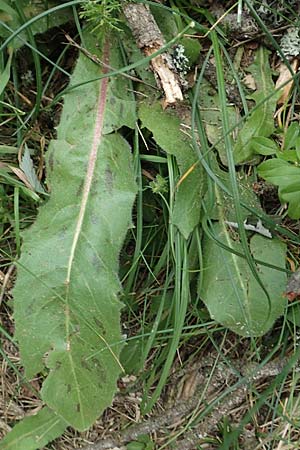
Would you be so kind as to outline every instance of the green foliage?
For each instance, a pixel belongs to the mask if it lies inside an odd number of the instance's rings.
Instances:
[[[116,131],[123,125],[135,127],[135,105],[131,98],[126,79],[114,79],[109,84],[106,78],[101,81],[84,84],[70,91],[66,96],[60,124],[57,130],[57,139],[51,143],[48,153],[48,181],[51,188],[51,197],[48,203],[41,208],[37,221],[23,236],[22,255],[18,265],[18,276],[14,291],[15,305],[16,336],[19,342],[22,359],[28,378],[46,370],[47,376],[41,392],[44,402],[67,423],[80,430],[88,428],[110,402],[115,391],[117,378],[122,368],[118,359],[122,344],[120,329],[120,303],[117,296],[120,289],[118,277],[118,256],[131,219],[131,210],[136,191],[129,145]],[[85,42],[89,51],[116,67],[122,66],[123,62],[113,36],[108,36],[100,42],[87,33]],[[101,68],[81,54],[70,82],[73,86],[101,76]]]
[[[16,187],[16,188],[20,188],[20,191],[27,197],[35,201],[35,202],[39,202],[40,198],[37,194],[37,193],[32,190],[32,188],[25,187],[24,183],[20,181],[16,178],[12,176],[9,172],[12,172],[12,167],[6,166],[2,167],[0,167],[0,175],[2,183],[5,184]]]
[[[223,140],[222,117],[222,113],[220,107],[220,101],[219,94],[212,90],[208,82],[204,80],[202,84],[201,95],[198,100],[201,111],[201,115],[203,119],[208,140],[213,145],[215,145],[221,160],[224,165],[228,166],[226,151]],[[240,118],[240,116],[235,107],[231,106],[227,106],[228,117],[229,121],[229,126],[234,130]]]
[[[289,216],[293,219],[300,219],[300,167],[278,158],[268,160],[260,164],[258,168],[258,174],[267,181],[279,187],[279,197],[282,203],[289,203],[288,212]]]
[[[13,51],[10,47],[9,52],[9,54],[7,62],[4,69],[0,75],[0,95],[1,95],[5,88],[10,78],[10,74],[12,59],[13,55]]]
[[[159,193],[163,194],[167,192],[168,192],[168,181],[159,174],[154,178],[156,179],[149,183],[152,190],[152,192],[157,194]]]
[[[204,189],[203,178],[201,179],[202,168],[196,164],[197,158],[192,146],[191,140],[184,132],[181,128],[181,124],[184,118],[174,111],[164,111],[160,103],[156,102],[152,104],[142,102],[139,107],[139,116],[142,122],[142,125],[151,131],[156,142],[163,150],[171,155],[175,156],[180,172],[180,177],[175,181],[178,183],[175,195],[175,204],[171,220],[174,225],[176,225],[185,238],[188,238],[195,226],[199,223],[200,217],[201,201]]]
[[[275,142],[271,139],[266,137],[259,136],[257,137],[253,137],[251,141],[251,148],[253,152],[264,156],[272,155],[276,153],[278,149],[278,148]]]
[[[79,430],[88,428],[111,401],[120,371],[139,374],[151,350],[151,371],[143,393],[142,412],[148,412],[159,397],[167,380],[174,358],[184,339],[188,339],[199,325],[209,321],[208,311],[213,319],[242,336],[259,336],[267,332],[284,310],[285,302],[282,296],[287,280],[284,272],[286,247],[281,241],[244,232],[243,243],[237,230],[243,220],[251,219],[248,208],[261,212],[258,199],[252,189],[253,178],[245,177],[242,170],[235,172],[234,162],[230,161],[231,147],[240,117],[226,101],[225,88],[208,96],[209,84],[203,82],[200,98],[196,103],[195,122],[203,120],[198,130],[191,130],[191,109],[187,102],[172,110],[164,110],[157,98],[161,94],[140,84],[133,87],[123,75],[90,83],[102,74],[102,68],[81,54],[66,92],[60,125],[47,153],[47,182],[51,189],[50,201],[41,208],[36,224],[23,233],[23,245],[14,295],[15,299],[16,336],[19,341],[22,359],[28,378],[40,372],[45,378],[41,393],[42,401],[47,405],[37,415],[21,421],[0,444],[0,450],[31,450],[43,447],[70,425]],[[274,89],[267,51],[260,47],[250,71],[257,83],[257,91],[253,96],[256,106],[240,130],[234,150],[237,163],[257,159],[257,155],[277,155],[268,164],[278,161],[299,171],[299,130],[294,123],[284,137],[284,153],[269,136],[274,132],[273,114],[276,98],[269,95]],[[103,29],[107,33],[120,27],[119,14],[122,3],[115,0],[85,1],[81,14],[101,36],[84,33],[84,47],[114,70],[124,66],[118,40],[111,34],[102,40]],[[142,131],[137,126],[134,142],[134,163],[140,190],[135,210],[136,227],[128,233],[129,246],[121,254],[120,278],[124,279],[126,302],[131,295],[131,312],[140,316],[142,297],[145,302],[140,335],[130,338],[124,348],[120,325],[120,307],[119,256],[125,235],[131,223],[131,209],[137,192],[129,145],[123,136],[131,136],[137,120],[133,89],[149,98],[137,104]],[[160,5],[153,9],[167,40],[175,38],[182,17],[171,18],[167,7]],[[26,150],[20,165],[33,190],[27,189],[32,198],[40,200],[35,192],[44,193],[36,175],[30,153]],[[137,63],[143,57],[125,26],[123,36],[129,62]],[[190,64],[197,62],[200,49],[198,40],[186,37],[177,42],[184,45]],[[127,445],[128,450],[153,450],[154,444],[148,436],[141,436]],[[145,64],[137,66],[135,75],[154,86],[154,76]],[[151,166],[150,174],[159,173],[145,190],[140,160]],[[207,138],[216,148],[222,163],[229,166],[229,174],[220,169],[214,154],[206,143]],[[12,7],[11,17],[4,20],[16,28],[22,23]],[[149,146],[145,155],[140,154],[138,131]],[[17,154],[18,147],[0,146],[0,153]],[[295,208],[300,188],[299,182],[289,210]],[[4,85],[8,80],[11,60],[3,70]],[[253,260],[254,272],[245,258],[246,249]],[[10,11],[8,3],[0,0],[1,11]],[[215,59],[218,72],[222,71],[220,57]],[[201,140],[201,160],[195,149]],[[287,191],[284,186],[280,191],[283,202]],[[281,271],[265,266],[261,262],[277,266]],[[200,271],[198,294],[196,278]],[[258,172],[262,175],[265,166],[261,165]],[[191,316],[194,327],[187,326]]]
[[[82,10],[80,14],[81,17],[86,19],[86,21],[90,23],[92,27],[92,31],[100,30],[102,33],[104,29],[114,29],[120,31],[120,20],[116,16],[120,13],[122,5],[125,1],[121,2],[118,0],[89,0],[82,5]]]
[[[28,182],[32,189],[33,190],[38,193],[45,194],[47,194],[46,193],[39,180],[35,171],[32,159],[31,159],[29,150],[25,144],[25,147],[24,154],[20,163],[20,168],[23,172],[25,175]]]
[[[255,81],[257,88],[255,92],[250,98],[255,101],[256,106],[244,123],[243,127],[239,131],[238,137],[234,149],[234,159],[237,164],[249,161],[253,158],[253,146],[252,139],[255,137],[269,137],[275,130],[273,116],[275,111],[278,94],[274,94],[274,83],[272,79],[272,73],[269,62],[269,54],[271,53],[261,46],[256,53],[255,60],[248,70],[252,75]]]
[[[215,184],[213,186],[213,198],[210,197],[211,193],[208,192],[204,199],[205,201],[205,208],[207,212],[207,217],[211,220],[227,221],[232,222],[237,222],[237,217],[234,205],[233,198]],[[240,171],[239,176],[239,190],[241,198],[244,204],[258,211],[261,209],[258,197],[254,194],[252,185],[254,181],[254,177],[247,176],[243,171]],[[230,181],[228,173],[221,169],[218,164],[216,158],[211,158],[210,164],[215,174],[227,190],[230,190]],[[243,207],[241,209],[242,220],[245,220],[249,218],[249,212],[250,211]]]
[[[279,150],[275,142],[270,139],[265,140],[264,147],[258,143],[256,146],[256,152],[265,155],[275,155],[275,157],[265,161],[258,166],[258,174],[267,181],[279,187],[279,196],[281,203],[288,203],[288,215],[293,219],[300,219],[300,166],[300,129],[298,123],[295,122],[291,124],[283,135],[283,149]]]
[[[300,161],[300,128],[298,123],[292,122],[284,133],[277,133],[280,135],[283,142],[282,148],[281,150],[273,139],[259,136],[252,138],[251,144],[253,152],[265,156],[275,155],[283,160],[292,162],[297,163]]]
[[[61,435],[67,427],[67,423],[63,420],[49,408],[45,407],[36,414],[37,415],[27,417],[17,424],[10,433],[5,436],[0,443],[0,450],[32,450],[44,448],[48,443]]]
[[[238,226],[236,212],[233,206],[233,200],[214,184],[214,196],[211,200],[208,195],[205,199],[207,215],[209,219],[213,221],[203,241],[203,271],[199,280],[199,294],[206,305],[212,318],[242,336],[256,336],[264,334],[272,326],[274,322],[283,312],[285,305],[282,295],[285,285],[287,276],[283,273],[256,263],[256,270],[269,295],[269,299],[258,282],[257,278],[250,269],[246,259],[242,257],[244,250],[239,238],[237,230]],[[285,245],[275,238],[269,239],[262,236],[249,234],[250,240],[249,247],[253,258],[283,268],[285,267]],[[260,210],[259,201],[252,189],[252,179],[240,174],[239,179],[239,188],[241,201],[256,210]],[[216,160],[212,160],[212,165],[214,172],[226,187],[230,186],[229,175],[218,167]],[[245,208],[241,208],[242,221],[249,219],[249,211]],[[230,228],[235,222],[236,228]]]
[[[290,305],[290,306],[287,313],[287,318],[290,322],[294,324],[298,327],[300,327],[300,306],[298,302],[297,303]]]
[[[148,435],[140,435],[136,441],[133,441],[128,444],[127,443],[126,449],[129,450],[153,450],[154,448],[154,443],[153,443]]]
[[[210,238],[206,237],[204,241],[204,248],[203,261],[204,271],[200,294],[208,309],[212,318],[242,336],[258,336],[266,333],[278,317],[282,315],[285,307],[285,302],[282,296],[286,283],[286,274],[261,265],[257,266],[258,273],[270,297],[270,304],[264,292],[258,283],[245,260],[229,250],[223,248]],[[285,267],[285,261],[286,245],[274,238],[272,240],[255,234],[250,240],[250,249],[253,257],[261,261],[283,268]],[[243,253],[242,245],[234,237],[228,226],[223,222],[214,225],[212,231],[214,236],[223,244],[235,251]]]
[[[59,1],[49,0],[51,1],[25,0],[17,0],[17,7],[16,9],[13,1],[0,0],[0,37],[5,38],[10,36],[12,31],[17,30],[23,23],[23,18],[18,14],[18,7],[22,10],[24,17],[28,20],[40,14],[45,13],[43,17],[30,26],[30,32],[34,34],[38,33],[42,33],[50,28],[66,22],[72,18],[72,12],[70,8],[63,8],[56,12],[55,11],[50,14],[46,13],[50,9],[61,3]],[[11,44],[15,48],[21,47],[27,40],[27,35],[25,31],[15,37]]]
[[[286,151],[296,147],[296,150],[300,148],[299,142],[300,130],[299,123],[297,122],[292,122],[287,129],[284,135],[284,150]]]

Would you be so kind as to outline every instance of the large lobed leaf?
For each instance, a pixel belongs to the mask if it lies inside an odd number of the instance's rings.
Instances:
[[[68,423],[79,430],[83,430],[90,426],[111,401],[116,388],[116,381],[121,369],[118,358],[122,345],[120,329],[120,312],[121,304],[118,299],[120,288],[118,277],[118,257],[124,237],[131,222],[131,212],[136,190],[129,145],[115,130],[124,125],[133,127],[135,120],[135,107],[125,79],[121,78],[104,79],[73,88],[66,96],[60,124],[57,131],[57,140],[53,141],[48,152],[48,181],[51,188],[51,197],[48,203],[41,208],[36,223],[24,233],[22,255],[18,265],[18,276],[14,291],[15,305],[16,336],[19,342],[22,360],[29,378],[40,372],[49,371],[41,392],[44,402]],[[85,35],[85,44],[90,52],[112,67],[121,67],[122,61],[117,44],[109,35],[103,43],[89,35]],[[71,81],[72,86],[92,80],[101,75],[103,69],[81,54]]]

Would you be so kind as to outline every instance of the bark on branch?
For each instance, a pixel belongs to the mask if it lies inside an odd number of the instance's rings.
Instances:
[[[152,14],[148,5],[132,3],[128,3],[123,6],[123,11],[138,46],[141,49],[145,56],[150,56],[161,48],[165,43],[164,38]],[[151,60],[151,66],[165,94],[164,107],[175,104],[178,101],[182,101],[183,97],[180,78],[176,72],[172,68],[170,62],[170,55],[166,53],[162,53]]]
[[[197,384],[204,387],[209,377],[210,380],[208,389],[204,401],[206,404],[212,401],[211,398],[216,397],[216,393],[225,382],[227,384],[230,377],[236,377],[238,372],[244,378],[242,383],[237,384],[236,388],[231,390],[230,394],[230,398],[226,397],[220,401],[208,416],[193,429],[184,434],[183,439],[178,439],[174,448],[176,450],[191,450],[201,443],[205,437],[215,431],[219,422],[224,416],[229,415],[232,410],[244,402],[248,392],[248,384],[269,377],[274,377],[281,373],[288,361],[285,359],[277,361],[272,361],[260,368],[252,364],[242,368],[232,369],[221,363],[217,366],[212,378],[207,371],[207,366],[198,365]],[[187,400],[182,400],[176,403],[161,415],[153,417],[142,423],[132,426],[120,433],[115,438],[102,440],[90,445],[84,447],[82,450],[116,450],[123,449],[128,442],[136,440],[140,435],[147,434],[169,427],[177,423],[181,419],[192,413],[199,405],[199,395],[194,395]]]

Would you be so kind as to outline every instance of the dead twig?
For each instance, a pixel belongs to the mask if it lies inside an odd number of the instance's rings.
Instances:
[[[230,398],[227,396],[219,401],[215,399],[217,404],[210,414],[193,429],[184,434],[184,439],[176,439],[176,448],[182,450],[191,450],[201,443],[207,435],[213,432],[222,418],[227,415],[244,401],[247,395],[249,383],[269,377],[273,377],[279,375],[287,364],[287,359],[268,362],[264,367],[251,364],[240,369],[238,363],[234,369],[221,363],[217,366],[214,374],[210,379],[209,387],[206,397],[216,396],[221,385],[231,377],[237,378],[237,374],[243,377],[230,392]],[[149,434],[174,424],[181,418],[186,417],[199,407],[199,395],[194,395],[187,400],[183,400],[176,402],[176,404],[169,408],[161,415],[153,417],[142,423],[130,427],[122,432],[116,438],[102,440],[84,447],[82,450],[114,450],[122,448],[126,443],[136,440],[140,435]],[[198,383],[198,387],[204,385],[208,378],[207,368],[199,363]],[[205,404],[213,402],[207,398],[205,398]]]
[[[142,4],[128,3],[123,6],[123,11],[138,46],[143,52],[145,56],[150,56],[164,46],[165,42],[163,35],[157,25],[148,5]],[[151,60],[151,66],[165,94],[164,107],[176,104],[177,101],[183,101],[183,96],[180,79],[178,75],[172,68],[170,62],[170,55],[166,53],[162,53]]]

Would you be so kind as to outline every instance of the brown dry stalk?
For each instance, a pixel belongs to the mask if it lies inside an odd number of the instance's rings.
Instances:
[[[276,82],[275,89],[279,89],[283,84],[284,86],[282,89],[281,95],[277,102],[278,105],[282,105],[286,103],[290,96],[292,88],[294,84],[294,81],[291,75],[295,75],[297,73],[300,63],[299,58],[294,58],[291,62],[288,68],[285,63],[281,63],[278,68],[279,76]]]
[[[138,46],[141,49],[145,56],[150,56],[161,48],[165,43],[164,38],[152,14],[148,5],[142,4],[128,3],[123,6],[123,11]],[[160,83],[165,95],[164,106],[165,107],[176,104],[177,101],[182,101],[183,97],[180,80],[177,74],[172,70],[168,61],[170,61],[170,55],[163,53],[151,59],[151,65],[154,72]]]

